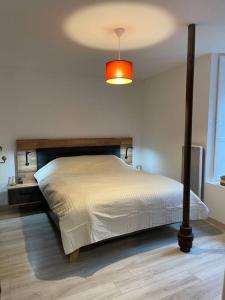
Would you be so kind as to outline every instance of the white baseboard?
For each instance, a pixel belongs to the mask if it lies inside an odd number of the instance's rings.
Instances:
[[[221,230],[225,232],[225,224],[214,219],[210,217],[205,221],[211,224],[215,227],[216,227]]]

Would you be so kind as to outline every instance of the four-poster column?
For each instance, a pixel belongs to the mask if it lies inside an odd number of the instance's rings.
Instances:
[[[178,242],[181,251],[185,252],[189,252],[192,247],[193,238],[192,229],[190,225],[190,186],[191,164],[191,156],[192,134],[192,125],[193,103],[193,98],[194,76],[194,71],[195,49],[195,24],[190,24],[188,27],[188,44],[187,63],[186,86],[186,95],[185,118],[185,133],[184,156],[184,178],[183,201],[183,221],[178,234]]]

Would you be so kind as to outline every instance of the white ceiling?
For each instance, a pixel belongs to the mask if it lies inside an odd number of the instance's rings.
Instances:
[[[57,72],[61,71],[93,76],[104,77],[104,72],[105,62],[116,57],[115,51],[111,50],[90,48],[71,40],[65,33],[63,25],[70,14],[85,8],[89,5],[106,3],[110,1],[77,0],[0,0],[0,67],[11,66],[40,69]],[[128,1],[130,2],[154,5],[158,8],[161,8],[169,14],[175,19],[177,24],[174,32],[166,39],[156,44],[139,49],[129,50],[123,51],[122,57],[133,61],[135,78],[145,78],[173,67],[185,61],[186,57],[187,30],[185,25],[189,23],[197,23],[196,48],[197,55],[215,52],[225,52],[225,0],[155,0],[143,1]],[[154,28],[145,28],[145,35],[148,30],[150,35]],[[97,29],[98,24],[96,23],[92,26]],[[118,4],[122,1],[113,1]],[[103,18],[100,14],[99,19]]]

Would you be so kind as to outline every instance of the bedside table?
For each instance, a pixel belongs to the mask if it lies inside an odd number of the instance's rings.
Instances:
[[[8,186],[8,205],[19,206],[42,204],[44,202],[44,198],[36,182],[33,182],[29,183],[17,184],[13,186]]]

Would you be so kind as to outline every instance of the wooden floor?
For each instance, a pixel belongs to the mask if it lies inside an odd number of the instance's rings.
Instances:
[[[176,238],[178,225],[167,226],[129,237],[82,250],[76,263],[72,265],[68,264],[63,252],[60,240],[49,222],[48,217],[43,213],[32,215],[21,216],[10,214],[10,218],[6,218],[6,213],[0,221],[0,266],[1,300],[54,300],[58,299],[71,300],[140,300],[145,299],[184,300],[189,299],[210,300],[221,300],[223,276],[225,267],[225,233],[218,229],[204,222],[200,221],[193,224],[196,237],[192,254],[183,254],[177,249]]]

